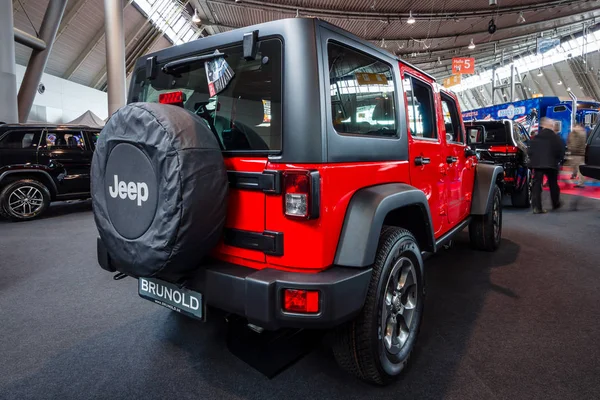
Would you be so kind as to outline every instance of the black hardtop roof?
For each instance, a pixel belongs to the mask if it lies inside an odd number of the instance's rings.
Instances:
[[[151,53],[139,58],[136,64],[137,67],[141,66],[147,58],[156,56],[159,63],[184,56],[188,56],[199,51],[214,49],[227,44],[241,42],[244,34],[257,30],[261,36],[274,36],[284,31],[289,31],[295,28],[306,29],[314,29],[318,26],[324,27],[360,43],[381,54],[394,59],[405,64],[427,76],[435,81],[435,77],[414,66],[390,52],[377,46],[372,43],[357,36],[326,21],[315,18],[298,17],[300,18],[291,18],[281,19],[244,27],[204,37],[179,45],[174,46]],[[200,44],[203,49],[197,49]]]

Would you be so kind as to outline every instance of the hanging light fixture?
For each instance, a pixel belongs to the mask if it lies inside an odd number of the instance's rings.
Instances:
[[[198,14],[198,10],[196,9],[194,9],[194,14],[192,18],[192,22],[196,23],[194,24],[198,24],[202,21],[201,20]]]
[[[476,47],[474,43],[473,38],[471,38],[470,45],[469,43],[468,49],[475,49],[475,47]]]
[[[543,73],[540,67],[538,70],[537,76],[539,77],[543,76]]]
[[[522,10],[519,14],[518,18],[517,19],[517,23],[520,24],[524,23],[526,22],[526,18],[525,20]]]
[[[442,65],[442,62],[440,57],[438,55],[437,63],[438,65]]]
[[[411,10],[409,13],[409,18],[408,16],[407,23],[410,24],[414,24],[416,21],[417,20],[413,17],[412,12]]]

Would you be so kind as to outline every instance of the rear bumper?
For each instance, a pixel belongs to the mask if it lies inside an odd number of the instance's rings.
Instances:
[[[331,328],[350,320],[360,312],[364,304],[372,271],[372,268],[360,268],[332,267],[320,273],[296,273],[270,269],[257,270],[234,264],[211,260],[204,265],[197,273],[186,281],[184,287],[202,293],[207,305],[244,317],[251,323],[270,330],[287,327],[300,328]],[[318,290],[320,294],[320,312],[316,314],[299,314],[282,311],[283,289],[295,289]],[[98,260],[101,267],[107,271],[116,272],[102,243],[98,238]]]
[[[579,166],[581,174],[587,177],[600,180],[600,166],[584,165],[586,164]]]

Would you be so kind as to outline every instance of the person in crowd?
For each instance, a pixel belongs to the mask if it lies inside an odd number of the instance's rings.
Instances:
[[[586,133],[585,128],[579,124],[574,126],[573,130],[569,135],[567,141],[567,146],[570,153],[570,159],[568,165],[572,170],[571,179],[577,179],[576,188],[583,188],[584,186],[585,180],[579,169],[580,165],[584,164],[584,160],[586,143]]]
[[[540,132],[530,141],[528,153],[530,161],[529,167],[533,169],[532,198],[533,214],[547,213],[542,207],[542,185],[544,176],[546,176],[550,190],[552,205],[554,210],[560,208],[560,191],[557,180],[558,178],[559,166],[564,156],[565,151],[563,141],[554,131],[555,124],[552,119],[543,117],[540,121]]]

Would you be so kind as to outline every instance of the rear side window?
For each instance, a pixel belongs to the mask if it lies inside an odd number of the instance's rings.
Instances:
[[[371,56],[356,51],[340,44],[329,42],[327,47],[328,53],[332,118],[335,129],[338,133],[390,137],[396,136],[395,104],[393,74],[391,66]]]
[[[504,144],[509,143],[508,130],[509,132],[509,126],[501,122],[485,124],[485,129],[484,142],[487,144]]]
[[[433,94],[431,86],[411,76],[407,76],[403,82],[403,87],[406,94],[407,102],[407,107],[409,123],[409,130],[411,135],[416,138],[437,139],[436,122],[434,110]]]
[[[234,72],[233,77],[224,90],[210,97],[204,61],[197,61],[170,73],[165,73],[159,64],[156,79],[147,79],[144,68],[138,71],[134,80],[131,102],[159,102],[159,94],[177,91],[183,91],[185,98],[183,105],[186,109],[202,118],[218,139],[224,151],[259,152],[280,151],[282,144],[281,117],[282,67],[282,42],[278,39],[259,40],[259,50],[255,60],[245,60],[243,56],[243,47],[240,45],[217,49],[227,56],[225,60]],[[190,54],[189,57],[203,54]]]
[[[48,149],[76,149],[83,150],[85,147],[85,143],[82,132],[78,131],[49,131],[46,135],[45,144]]]
[[[40,132],[16,131],[12,131],[7,133],[0,138],[0,148],[5,149],[34,149],[38,147],[40,136]]]
[[[442,107],[446,132],[446,138],[448,142],[452,142],[461,143],[463,142],[462,128],[459,116],[457,107],[455,101],[451,97],[446,95],[442,93],[441,97],[442,103]]]

